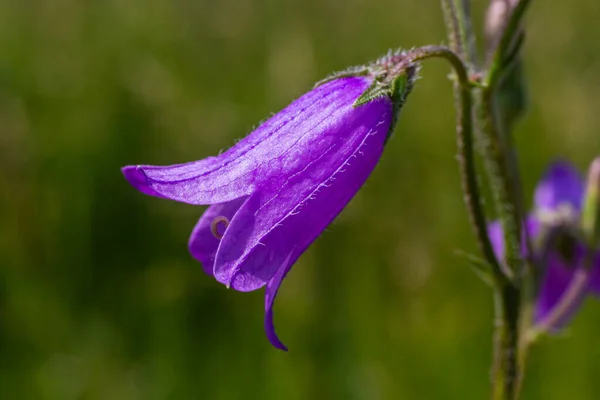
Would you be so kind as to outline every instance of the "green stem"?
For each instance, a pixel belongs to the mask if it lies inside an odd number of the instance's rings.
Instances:
[[[519,327],[521,296],[520,289],[511,283],[507,282],[495,291],[495,308],[496,316],[494,346],[494,361],[492,373],[493,386],[492,398],[495,400],[512,400],[518,398],[518,393],[521,385],[522,375],[522,368],[518,351],[519,345]]]
[[[503,229],[505,247],[502,269],[510,279],[506,282],[497,284],[495,289],[496,303],[496,332],[494,342],[493,389],[493,399],[512,400],[518,398],[523,366],[520,360],[519,322],[522,294],[522,277],[526,270],[521,253],[521,231],[523,224],[518,174],[511,136],[505,133],[499,119],[492,90],[488,87],[480,90],[477,111],[480,123],[486,171],[491,186],[495,207]]]
[[[486,169],[491,188],[497,215],[501,222],[503,228],[505,248],[504,260],[506,265],[505,273],[514,279],[520,280],[522,263],[521,250],[521,232],[523,217],[521,193],[517,162],[511,135],[504,132],[494,100],[495,96],[489,88],[482,88],[479,94],[477,112],[481,130],[483,135],[482,142]]]
[[[486,74],[482,81],[482,88],[479,93],[477,113],[482,133],[482,141],[486,168],[492,191],[497,213],[503,228],[505,248],[504,260],[506,267],[506,273],[511,275],[511,281],[496,285],[496,332],[494,341],[493,398],[499,400],[513,400],[518,398],[523,374],[524,352],[520,337],[520,317],[523,292],[523,278],[528,271],[521,255],[521,234],[523,226],[522,194],[518,171],[517,161],[511,134],[500,117],[495,103],[498,86],[506,70],[511,49],[520,33],[521,21],[531,0],[519,0],[501,31],[502,33],[491,55]]]
[[[495,279],[500,282],[506,280],[494,252],[487,231],[487,222],[481,200],[481,196],[476,171],[474,156],[472,111],[473,107],[472,89],[466,66],[458,55],[448,48],[441,46],[426,46],[410,51],[407,55],[413,62],[430,58],[443,58],[449,62],[455,71],[458,83],[458,113],[457,136],[458,158],[464,197],[472,227],[477,237],[479,246],[486,260],[493,270]]]
[[[449,40],[450,48],[452,50],[464,59],[468,64],[473,65],[477,63],[477,56],[475,38],[473,32],[470,14],[469,0],[441,0],[443,15]]]

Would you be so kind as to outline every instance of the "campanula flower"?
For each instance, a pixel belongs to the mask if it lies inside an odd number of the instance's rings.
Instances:
[[[189,251],[202,265],[205,272],[228,287],[241,292],[257,290],[265,285],[265,328],[268,339],[277,348],[286,349],[275,333],[273,322],[273,302],[283,279],[297,259],[342,210],[363,184],[374,168],[394,127],[400,108],[411,89],[416,75],[416,66],[409,62],[402,64],[402,54],[392,54],[366,67],[357,67],[331,77],[258,126],[254,131],[223,154],[188,163],[169,166],[136,165],[124,167],[122,171],[129,182],[142,193],[195,205],[210,205],[199,220],[189,239]]]
[[[571,282],[577,270],[586,267],[587,247],[583,240],[577,236],[586,189],[585,182],[577,170],[570,164],[564,161],[558,161],[550,165],[536,188],[534,195],[534,208],[525,221],[525,230],[532,244],[533,260],[543,261],[538,272],[539,280],[536,286],[536,300],[534,312],[534,322],[538,323],[544,320],[558,304]],[[559,329],[567,323],[581,304],[586,294],[600,295],[600,252],[593,257],[590,274],[585,288],[563,316],[552,329]],[[504,242],[502,230],[499,221],[489,225],[488,231],[497,257],[503,258]],[[557,237],[551,242],[546,240],[551,232],[558,233]],[[523,257],[527,256],[526,246],[523,244]]]

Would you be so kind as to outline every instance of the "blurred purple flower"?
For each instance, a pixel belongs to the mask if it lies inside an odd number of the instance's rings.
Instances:
[[[534,192],[534,209],[525,220],[525,229],[532,242],[534,260],[545,259],[537,286],[537,294],[533,320],[538,323],[544,320],[559,302],[571,282],[576,270],[583,267],[586,251],[586,247],[584,243],[575,239],[572,235],[565,235],[555,242],[553,248],[545,248],[547,235],[555,228],[578,226],[585,192],[585,183],[577,170],[567,161],[557,161],[549,166]],[[572,305],[564,316],[552,329],[559,329],[567,323],[577,310],[588,292],[600,297],[600,252],[595,258],[586,288]],[[488,230],[496,256],[502,259],[504,251],[504,239],[500,222],[496,221],[489,226]],[[523,255],[527,257],[526,246],[523,245]]]
[[[122,170],[127,180],[136,188],[146,194],[196,205],[211,205],[204,213],[191,234],[188,247],[192,255],[201,262],[205,272],[228,287],[240,291],[253,291],[266,285],[265,304],[265,328],[268,339],[277,348],[286,349],[275,333],[273,322],[273,302],[283,279],[297,259],[342,210],[364,183],[380,158],[386,141],[393,128],[401,104],[412,85],[416,68],[409,66],[401,73],[389,74],[381,65],[374,77],[367,69],[355,69],[324,82],[263,123],[249,135],[223,154],[198,161],[170,166],[126,166]]]

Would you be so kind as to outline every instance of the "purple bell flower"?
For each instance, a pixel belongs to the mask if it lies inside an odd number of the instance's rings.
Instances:
[[[584,267],[587,250],[585,243],[571,235],[562,235],[552,248],[545,248],[547,243],[544,239],[552,230],[563,227],[571,230],[576,229],[579,224],[586,189],[584,181],[577,170],[570,164],[564,161],[558,161],[550,165],[536,188],[534,196],[534,209],[528,216],[525,222],[525,230],[532,243],[534,260],[544,259],[537,286],[534,322],[539,323],[547,317],[562,298],[570,284],[577,270]],[[588,293],[600,296],[600,252],[595,254],[586,288],[557,323],[550,328],[556,330],[567,324],[577,310]],[[489,225],[488,232],[497,257],[502,259],[504,251],[504,240],[501,224],[497,221]],[[525,245],[523,246],[523,255],[527,257]]]
[[[287,350],[275,333],[273,322],[273,302],[283,279],[297,259],[344,208],[369,176],[380,158],[386,142],[393,129],[400,108],[411,89],[416,73],[416,66],[407,61],[403,67],[396,61],[401,54],[390,55],[371,65],[351,69],[325,81],[264,122],[246,137],[223,154],[188,163],[169,166],[152,166],[148,165],[126,166],[122,170],[127,180],[140,191],[146,194],[196,205],[210,205],[196,225],[189,240],[189,249],[193,257],[200,261],[205,272],[228,287],[241,292],[257,290],[265,285],[265,328],[268,339],[277,348]]]

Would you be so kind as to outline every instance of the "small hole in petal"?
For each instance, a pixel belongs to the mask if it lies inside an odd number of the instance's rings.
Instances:
[[[223,237],[224,233],[230,222],[228,218],[224,216],[219,216],[215,218],[214,218],[211,224],[211,232],[215,238],[220,239]]]

